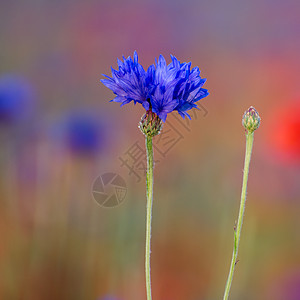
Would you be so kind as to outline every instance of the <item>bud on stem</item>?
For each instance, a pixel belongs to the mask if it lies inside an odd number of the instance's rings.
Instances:
[[[248,110],[246,110],[244,114],[242,119],[242,123],[248,133],[253,133],[260,125],[260,120],[261,120],[259,115],[255,108],[251,106]]]
[[[153,137],[159,134],[162,128],[162,121],[155,113],[150,110],[148,110],[143,116],[138,126],[143,134],[148,137]]]

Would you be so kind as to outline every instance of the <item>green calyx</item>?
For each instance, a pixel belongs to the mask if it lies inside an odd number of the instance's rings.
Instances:
[[[251,133],[255,131],[260,125],[261,118],[255,108],[251,106],[248,110],[246,110],[243,116],[242,121],[243,126],[244,126],[248,133]]]
[[[153,137],[159,134],[162,128],[162,126],[163,124],[161,119],[154,113],[150,110],[148,110],[142,117],[138,127],[139,127],[141,131],[144,135],[149,137]]]

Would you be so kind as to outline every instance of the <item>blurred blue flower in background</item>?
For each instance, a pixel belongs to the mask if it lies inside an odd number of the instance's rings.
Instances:
[[[120,102],[122,106],[132,101],[142,104],[145,109],[153,111],[165,122],[168,114],[175,110],[184,118],[191,116],[186,112],[193,108],[197,108],[196,102],[205,97],[209,94],[207,90],[202,87],[207,79],[200,78],[200,71],[198,67],[190,69],[192,63],[181,63],[176,57],[171,56],[172,61],[168,66],[165,59],[161,54],[155,65],[150,65],[146,72],[138,62],[138,55],[134,51],[134,60],[129,56],[126,60],[123,56],[124,62],[118,60],[119,71],[112,69],[112,77],[103,75],[108,78],[100,80],[103,84],[114,92],[117,96],[111,101]]]
[[[62,121],[58,123],[58,130],[64,147],[74,155],[86,157],[98,155],[105,148],[108,141],[108,136],[106,130],[109,128],[106,123],[104,119],[99,114],[97,115],[93,112],[82,110],[84,111],[78,111],[72,112],[65,116]]]
[[[0,125],[11,125],[16,123],[29,117],[32,111],[34,102],[34,93],[32,87],[26,79],[20,76],[12,75],[3,75],[0,79]]]
[[[268,299],[278,299],[299,300],[300,298],[300,270],[295,270],[288,273],[284,274],[280,276],[277,280],[276,279],[270,287],[270,290],[268,296],[267,294]]]
[[[83,156],[91,156],[95,155],[102,150],[105,144],[106,138],[105,131],[105,127],[103,123],[94,115],[87,112],[76,112],[72,113],[66,118],[64,126],[64,132],[65,144],[70,152],[76,155]]]
[[[112,296],[104,296],[104,297],[97,299],[100,300],[121,300],[119,298]]]

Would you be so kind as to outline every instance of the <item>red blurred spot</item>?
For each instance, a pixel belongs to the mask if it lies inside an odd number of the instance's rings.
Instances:
[[[289,103],[275,111],[272,116],[271,122],[269,123],[268,134],[269,139],[271,148],[270,147],[271,153],[275,154],[277,158],[284,162],[291,163],[300,163],[300,101],[296,101],[298,102]]]

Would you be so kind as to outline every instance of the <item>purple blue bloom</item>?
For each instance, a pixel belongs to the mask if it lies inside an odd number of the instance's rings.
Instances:
[[[133,60],[130,56],[127,59],[123,56],[123,62],[118,60],[119,71],[112,68],[112,77],[104,75],[107,78],[100,81],[115,93],[116,97],[110,101],[120,102],[122,106],[133,101],[134,104],[139,103],[147,110],[150,110],[158,115],[160,119],[165,122],[168,114],[176,110],[184,119],[186,116],[191,119],[190,115],[186,112],[194,108],[198,108],[196,102],[205,97],[209,94],[207,90],[202,87],[207,79],[200,78],[200,71],[198,67],[191,68],[191,63],[181,63],[176,57],[171,56],[172,61],[168,66],[165,59],[161,54],[154,65],[150,65],[146,72],[138,60],[138,54],[134,52]]]
[[[20,76],[12,75],[3,75],[0,79],[0,125],[10,125],[22,120],[28,117],[31,113],[33,109],[34,99],[34,94],[33,89],[26,79]]]
[[[101,120],[92,113],[85,111],[75,111],[66,116],[64,120],[59,124],[58,133],[63,140],[64,144],[69,151],[73,154],[78,156],[87,157],[93,156],[100,153],[106,146],[107,142],[106,126],[105,122]]]

